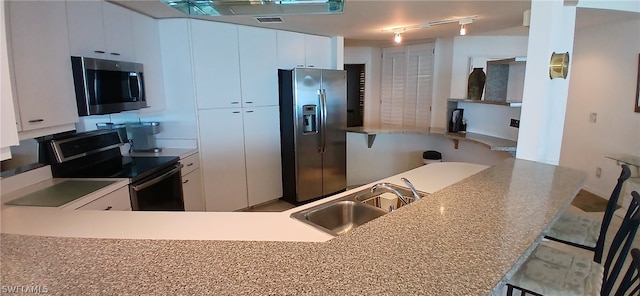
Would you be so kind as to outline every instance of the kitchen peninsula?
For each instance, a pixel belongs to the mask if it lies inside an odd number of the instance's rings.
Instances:
[[[585,180],[586,175],[576,170],[521,160],[510,159],[487,169],[479,165],[444,163],[425,166],[382,180],[399,184],[401,176],[409,178],[419,190],[433,193],[414,204],[399,209],[359,227],[347,235],[335,238],[314,236],[301,241],[266,241],[258,236],[250,236],[239,218],[225,222],[222,217],[231,217],[235,214],[248,214],[260,217],[250,221],[280,226],[290,213],[303,207],[280,213],[196,213],[120,212],[56,211],[61,216],[47,216],[33,209],[6,207],[2,210],[2,285],[45,285],[51,294],[152,294],[281,295],[288,294],[343,295],[418,294],[441,295],[488,295],[496,293],[538,243],[547,227],[571,201]],[[321,232],[300,223],[299,227],[282,229],[296,233],[280,234],[282,238]],[[142,230],[159,233],[167,239],[148,239],[152,234],[132,239],[127,233]],[[191,228],[205,232],[200,241],[190,236]],[[82,238],[77,235],[93,227],[95,235]],[[70,228],[65,231],[47,228],[47,223]],[[256,234],[271,227],[255,223]],[[246,237],[230,237],[236,228]],[[339,198],[348,192],[328,198]],[[463,168],[468,178],[461,177]],[[445,184],[438,188],[435,183]]]

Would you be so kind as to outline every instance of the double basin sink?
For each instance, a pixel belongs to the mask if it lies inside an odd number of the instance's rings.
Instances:
[[[334,200],[291,214],[291,217],[328,233],[334,236],[344,235],[359,226],[388,213],[392,210],[396,209],[405,205],[400,199],[396,198],[394,194],[380,190],[373,192],[368,188]],[[387,184],[396,190],[406,198],[409,202],[413,201],[413,192],[408,188],[392,184]],[[418,194],[422,197],[427,194],[418,190]],[[388,205],[391,200],[391,206]]]

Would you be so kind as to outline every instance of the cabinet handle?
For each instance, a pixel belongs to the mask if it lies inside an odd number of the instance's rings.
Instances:
[[[105,210],[106,211],[113,209],[112,208],[112,206],[108,206]]]
[[[106,51],[99,50],[95,50],[94,53],[104,54],[105,52]]]
[[[193,165],[195,163],[191,163],[187,164],[187,167],[189,167]]]
[[[239,111],[233,111],[232,113],[236,114],[241,112]]]
[[[120,53],[117,53],[113,52],[109,54],[116,56],[120,56]]]
[[[239,101],[232,101],[231,104],[239,104]]]
[[[186,180],[181,183],[186,184],[190,181],[188,179]]]
[[[316,66],[312,65],[307,65],[308,68],[313,68]]]
[[[248,110],[250,111],[246,111],[246,113],[251,113],[255,112],[252,110]]]
[[[36,119],[34,120],[30,120],[27,122],[32,123],[44,122],[44,119]]]
[[[304,67],[304,65],[302,64],[299,64],[295,66],[299,67]]]
[[[249,104],[253,104],[255,102],[251,101],[249,101],[245,103]]]

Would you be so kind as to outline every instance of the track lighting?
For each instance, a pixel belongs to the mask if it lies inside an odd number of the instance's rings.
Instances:
[[[401,43],[402,39],[402,37],[400,33],[395,33],[394,39],[395,43]]]
[[[471,24],[474,19],[478,17],[477,15],[472,15],[474,16],[459,17],[430,22],[414,25],[395,27],[381,30],[384,32],[390,32],[394,33],[394,39],[395,43],[400,43],[402,40],[401,32],[402,34],[408,30],[420,29],[424,29],[439,25],[454,23],[458,22],[460,25],[460,35],[465,35],[467,31],[466,25]]]

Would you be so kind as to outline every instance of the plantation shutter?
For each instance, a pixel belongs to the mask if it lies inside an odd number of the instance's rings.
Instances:
[[[430,108],[432,99],[433,79],[433,58],[434,43],[388,48],[383,49],[381,123],[387,125],[426,128],[430,126]]]

